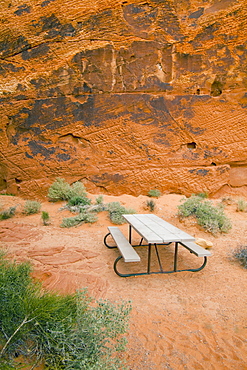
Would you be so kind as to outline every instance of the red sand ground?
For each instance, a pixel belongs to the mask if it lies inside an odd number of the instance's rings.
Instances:
[[[172,194],[163,196],[155,201],[157,206],[155,212],[159,216],[178,227],[199,238],[203,238],[213,242],[212,254],[205,269],[197,273],[185,272],[173,274],[125,278],[118,277],[113,270],[113,263],[119,252],[105,248],[103,238],[107,231],[107,226],[111,224],[106,212],[100,213],[98,222],[68,229],[59,227],[62,219],[72,215],[67,211],[60,209],[64,203],[55,204],[47,202],[42,202],[42,209],[49,212],[51,219],[50,226],[43,226],[40,215],[23,216],[21,212],[25,200],[16,197],[0,196],[0,203],[3,209],[18,203],[17,214],[13,219],[0,222],[0,234],[1,248],[18,261],[30,260],[34,268],[34,276],[42,280],[45,288],[63,292],[71,292],[86,286],[93,297],[114,300],[131,300],[133,308],[130,317],[130,328],[128,334],[128,350],[126,354],[127,362],[131,370],[186,370],[242,370],[247,369],[247,348],[246,344],[247,324],[247,300],[246,289],[247,271],[230,258],[233,249],[247,243],[247,212],[236,212],[236,201],[238,197],[233,195],[225,209],[232,221],[233,229],[228,233],[215,237],[203,231],[192,221],[179,222],[176,213],[182,196]],[[104,196],[104,202],[119,201],[127,207],[133,208],[139,213],[149,213],[143,208],[148,197],[142,196],[136,197],[125,195],[120,197]],[[166,269],[172,267],[172,247],[165,247],[161,253],[166,256]],[[192,259],[195,265],[199,259],[188,253],[181,253],[181,262],[189,263]],[[125,224],[120,227],[127,236],[128,226]],[[223,198],[213,200],[219,203]],[[96,195],[88,195],[94,200]]]

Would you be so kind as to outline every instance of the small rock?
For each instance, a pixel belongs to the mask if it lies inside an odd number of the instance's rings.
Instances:
[[[211,249],[213,247],[213,243],[207,240],[200,238],[196,238],[195,243],[202,247],[206,249]]]

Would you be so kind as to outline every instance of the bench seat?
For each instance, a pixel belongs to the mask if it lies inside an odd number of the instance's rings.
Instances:
[[[131,245],[118,227],[116,227],[110,226],[112,227],[108,227],[108,229],[118,248],[125,262],[138,262],[140,261],[140,257],[135,250]]]
[[[193,242],[180,242],[180,244],[184,246],[186,248],[192,253],[199,257],[206,257],[211,256],[211,252],[207,250]]]

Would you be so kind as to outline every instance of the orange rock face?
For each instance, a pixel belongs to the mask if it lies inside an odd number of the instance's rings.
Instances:
[[[0,136],[0,190],[27,197],[47,195],[47,189],[56,177],[64,177],[68,182],[83,181],[89,192],[106,192],[118,195],[124,193],[135,194],[146,194],[150,189],[157,188],[163,192],[190,193],[205,192],[213,194],[225,187],[241,187],[247,185],[247,7],[246,0],[149,0],[145,2],[136,0],[93,0],[89,2],[76,0],[12,1],[2,0],[0,11]]]

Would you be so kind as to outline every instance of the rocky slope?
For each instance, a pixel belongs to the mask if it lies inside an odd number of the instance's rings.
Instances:
[[[212,195],[227,187],[247,188],[247,68],[247,4],[245,0],[126,0],[93,0],[89,2],[73,0],[0,0],[0,6],[0,139],[0,190],[24,196],[45,196],[48,187],[56,177],[63,177],[70,182],[82,180],[90,192],[142,194],[155,187],[164,192],[190,193],[205,191]]]

